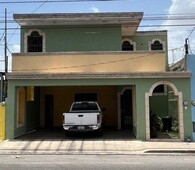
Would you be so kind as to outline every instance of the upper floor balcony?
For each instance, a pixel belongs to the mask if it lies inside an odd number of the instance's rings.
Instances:
[[[167,62],[166,59],[166,51],[137,51],[133,52],[125,51],[101,51],[97,52],[67,52],[35,53],[14,53],[12,56],[12,72],[15,73],[108,73],[113,72],[117,73],[122,72],[126,73],[133,72],[162,72],[166,71]]]

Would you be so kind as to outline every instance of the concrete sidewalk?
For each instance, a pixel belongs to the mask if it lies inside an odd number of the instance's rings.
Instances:
[[[192,143],[182,142],[151,142],[132,140],[89,140],[81,139],[73,140],[69,139],[61,140],[21,140],[10,140],[0,142],[0,154],[135,154],[158,153],[195,153],[195,143],[191,142]]]

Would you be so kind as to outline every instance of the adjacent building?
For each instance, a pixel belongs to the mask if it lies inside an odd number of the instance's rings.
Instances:
[[[14,138],[23,134],[33,129],[41,128],[62,127],[62,113],[68,111],[70,106],[73,101],[86,100],[94,100],[98,101],[101,107],[106,109],[104,116],[104,122],[105,128],[122,129],[127,129],[138,139],[145,140],[182,141],[192,136],[191,109],[188,105],[183,105],[191,100],[190,89],[190,84],[191,72],[172,72],[168,70],[167,41],[167,31],[148,31],[144,32],[138,31],[138,28],[143,16],[142,12],[131,12],[129,13],[106,13],[62,14],[14,14],[14,19],[21,27],[21,53],[12,53],[12,71],[7,75],[8,81],[8,93],[6,115],[6,139]]]

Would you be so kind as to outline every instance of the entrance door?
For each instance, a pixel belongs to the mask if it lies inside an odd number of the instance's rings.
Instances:
[[[45,127],[48,128],[52,128],[53,126],[53,95],[46,95],[45,98]]]
[[[126,90],[125,90],[123,94],[121,96],[121,125],[122,129],[132,129],[133,125],[133,121],[132,106],[132,90],[128,89]]]

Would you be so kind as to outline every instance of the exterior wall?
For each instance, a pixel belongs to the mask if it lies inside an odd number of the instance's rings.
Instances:
[[[156,33],[152,32],[137,32],[135,36],[129,37],[133,42],[136,42],[136,50],[139,51],[149,51],[150,49],[149,42],[152,42],[152,40],[160,40],[165,43],[165,46],[163,50],[166,51],[167,51],[168,47],[167,49],[167,33],[165,32],[159,32],[157,31]]]
[[[106,110],[104,113],[104,122],[105,126],[110,126],[117,127],[117,99],[116,95],[117,95],[116,87],[112,86],[105,86],[101,87],[93,86],[94,87],[87,86],[83,87],[79,87],[73,86],[75,87],[42,87],[43,93],[41,94],[45,95],[49,94],[54,96],[54,119],[53,125],[56,126],[62,126],[62,113],[67,112],[69,112],[70,107],[72,103],[74,100],[74,94],[77,93],[97,93],[98,104],[99,103],[101,107],[102,108],[106,108]]]
[[[80,26],[68,27],[58,26],[52,27],[48,26],[44,28],[38,29],[39,30],[44,33],[45,33],[46,41],[45,39],[46,47],[46,52],[57,52],[78,51],[120,51],[121,49],[121,27],[119,26],[111,25],[110,27],[102,25],[100,26],[96,25],[94,26],[88,26],[84,27]],[[38,30],[35,28],[22,28],[21,31],[21,52],[27,52],[24,50],[25,42],[24,43],[25,36],[24,38],[25,33],[27,33],[32,30]]]
[[[84,73],[93,72],[151,72],[162,72],[166,70],[166,62],[165,58],[166,54],[165,52],[133,52],[94,52],[89,53],[46,53],[30,54],[26,53],[22,54],[13,54],[12,61],[12,72],[32,72],[45,73],[43,72],[52,73],[61,72],[65,73],[76,72],[86,72]]]
[[[4,103],[0,103],[0,141],[5,139],[5,109],[6,105],[5,107]]]
[[[195,101],[195,87],[194,89],[195,85],[195,66],[194,68],[195,60],[195,55],[187,55],[186,62],[187,60],[187,64],[186,67],[187,65],[187,70],[191,71],[192,72],[191,83],[191,100],[189,102],[189,108],[191,105],[192,112],[192,121],[194,124],[195,120],[195,106],[190,104],[192,103],[191,102],[191,101]],[[195,131],[193,131],[193,141],[195,141]],[[195,127],[192,128],[195,129]]]
[[[149,78],[146,79],[130,78],[105,79],[99,79],[70,79],[44,80],[38,79],[40,80],[9,80],[8,87],[8,98],[6,115],[6,123],[10,125],[6,127],[6,138],[13,138],[17,136],[26,132],[26,127],[16,128],[16,95],[15,90],[17,86],[40,86],[38,87],[44,86],[80,86],[78,87],[87,86],[110,86],[129,86],[133,85],[135,88],[135,92],[136,96],[135,100],[136,116],[136,135],[137,139],[146,140],[146,116],[145,97],[145,93],[149,92],[151,86],[157,82],[162,81],[169,81],[173,83],[177,88],[179,92],[182,92],[182,99],[185,100],[190,101],[190,82],[189,78],[173,78],[169,79],[169,78],[165,79]],[[184,137],[185,139],[192,136],[191,112],[191,107],[184,108],[181,106],[183,110],[184,132]],[[59,103],[61,98],[58,96]],[[104,98],[107,100],[109,98]],[[109,92],[110,94],[112,90]]]

